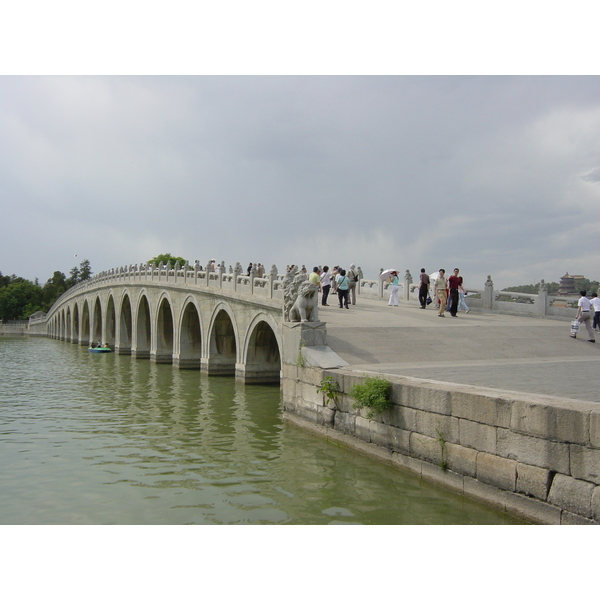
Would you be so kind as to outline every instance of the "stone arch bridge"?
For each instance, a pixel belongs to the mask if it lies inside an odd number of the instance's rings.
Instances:
[[[283,282],[274,267],[266,278],[231,273],[203,271],[199,268],[141,265],[116,269],[96,276],[73,287],[59,298],[44,318],[30,324],[30,332],[86,346],[92,343],[108,344],[116,353],[173,365],[183,369],[199,369],[210,375],[230,375],[247,382],[279,382],[281,376],[283,352],[283,331],[288,324],[283,320]]]

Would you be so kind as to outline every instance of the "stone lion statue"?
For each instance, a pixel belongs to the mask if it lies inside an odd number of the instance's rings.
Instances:
[[[293,322],[318,322],[318,287],[314,284],[306,280],[299,283],[297,290],[297,295],[291,308],[289,311],[287,320]]]

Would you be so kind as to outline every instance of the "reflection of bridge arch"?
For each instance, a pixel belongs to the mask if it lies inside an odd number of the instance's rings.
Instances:
[[[282,314],[281,301],[273,298],[261,298],[249,293],[245,287],[242,291],[213,289],[208,285],[195,287],[176,282],[161,281],[113,281],[72,288],[57,301],[47,315],[46,335],[87,346],[92,342],[107,344],[117,353],[162,363],[171,363],[178,368],[199,369],[209,375],[233,375],[245,381],[280,381],[282,349]]]

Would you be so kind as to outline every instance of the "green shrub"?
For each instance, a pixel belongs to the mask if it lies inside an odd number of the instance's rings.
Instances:
[[[392,385],[389,381],[380,378],[366,377],[363,384],[355,384],[350,390],[350,394],[356,399],[352,406],[358,409],[367,408],[366,418],[371,419],[375,414],[379,414],[392,406],[390,397]]]
[[[326,397],[326,404],[328,405],[330,401],[335,399],[338,392],[339,391],[336,383],[331,376],[326,376],[321,382],[321,384],[318,390],[321,393]]]

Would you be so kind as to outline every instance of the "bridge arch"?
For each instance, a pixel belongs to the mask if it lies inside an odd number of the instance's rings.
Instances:
[[[248,382],[261,383],[279,382],[281,377],[281,361],[282,353],[279,339],[276,333],[278,329],[277,325],[273,318],[264,311],[255,316],[248,328],[242,351],[242,360],[236,371],[236,376]]]
[[[134,346],[131,353],[137,358],[142,359],[150,358],[152,327],[152,323],[150,305],[145,289],[139,296],[135,313],[135,333]]]
[[[238,330],[235,317],[230,307],[224,302],[219,302],[215,308],[212,316],[206,356],[203,363],[206,372],[210,375],[235,375],[238,358],[237,352],[238,344],[236,333]]]
[[[105,323],[105,331],[103,341],[104,343],[109,345],[110,348],[114,348],[116,337],[116,313],[114,297],[112,290],[109,294],[106,308]]]
[[[133,314],[131,301],[129,291],[125,290],[120,299],[120,304],[118,308],[117,331],[115,342],[115,349],[117,353],[127,355],[131,354],[133,333]]]
[[[174,363],[181,369],[200,369],[202,358],[202,341],[204,337],[202,329],[201,311],[196,300],[190,294],[184,301],[177,329],[178,333],[178,347],[174,354]]]
[[[89,305],[87,297],[83,302],[82,313],[82,320],[80,340],[80,345],[89,345],[90,339],[90,310]]]
[[[151,356],[158,363],[173,363],[174,341],[174,327],[173,304],[167,293],[164,291],[158,301],[158,308],[155,326],[156,338],[155,349]]]
[[[72,331],[72,340],[71,338],[72,343],[78,343],[80,334],[79,319],[79,306],[77,302],[73,302]]]
[[[72,340],[72,321],[71,308],[72,307],[68,306],[66,312],[66,336],[65,340],[71,342]]]
[[[102,341],[103,329],[103,320],[102,307],[100,298],[97,294],[93,302],[92,319],[91,323],[92,325],[90,333],[91,339],[92,342],[99,343]]]

